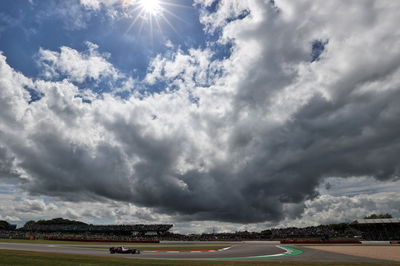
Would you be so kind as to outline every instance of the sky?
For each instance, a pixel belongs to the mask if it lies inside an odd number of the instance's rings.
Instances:
[[[0,5],[0,218],[21,226],[27,221],[60,217],[100,224],[172,223],[174,232],[184,233],[258,231],[273,227],[302,226],[347,222],[375,213],[389,213],[400,218],[400,162],[400,78],[400,30],[400,1],[384,0],[295,0],[48,0],[1,0]]]

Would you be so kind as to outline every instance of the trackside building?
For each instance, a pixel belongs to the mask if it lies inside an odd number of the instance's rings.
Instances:
[[[356,220],[350,224],[351,227],[361,233],[363,239],[368,240],[386,241],[391,240],[400,240],[400,219],[391,218],[389,219],[360,219]]]

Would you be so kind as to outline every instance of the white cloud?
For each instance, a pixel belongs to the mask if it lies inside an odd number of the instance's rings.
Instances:
[[[150,62],[149,71],[145,79],[146,82],[150,84],[154,84],[161,81],[173,81],[176,85],[181,80],[186,86],[194,88],[197,86],[207,86],[215,83],[218,77],[215,73],[221,70],[221,65],[219,61],[212,62],[211,58],[213,54],[211,50],[201,50],[191,49],[186,54],[182,50],[178,50],[167,58],[161,55],[159,55]]]
[[[117,79],[122,76],[114,67],[112,64],[107,61],[109,54],[102,54],[98,52],[98,45],[88,42],[86,44],[88,48],[87,53],[80,53],[76,50],[64,46],[60,48],[60,52],[56,52],[48,50],[40,49],[38,56],[38,62],[43,69],[43,74],[46,79],[53,79],[65,76],[68,80],[81,83],[88,79],[97,81],[106,78]]]
[[[80,4],[86,8],[88,9],[95,10],[99,10],[101,7],[103,5],[107,7],[119,6],[123,7],[124,6],[131,5],[136,1],[124,0],[80,0]]]
[[[54,209],[57,207],[52,203],[47,205],[43,200],[35,199],[25,199],[20,202],[17,201],[14,205],[14,210],[20,213],[43,213]]]
[[[16,123],[20,122],[24,114],[27,104],[26,102],[30,99],[28,92],[23,88],[26,86],[32,86],[33,82],[21,74],[15,71],[7,64],[6,59],[4,55],[0,54],[0,83],[1,93],[0,102],[2,110],[0,114],[0,121],[3,121],[0,125],[0,130],[6,130],[4,126],[9,126]]]
[[[100,1],[96,0],[80,0],[80,4],[86,8],[88,9],[95,10],[99,10],[101,6],[101,5]]]
[[[400,203],[397,196],[397,193],[391,192],[382,192],[384,193],[367,194],[363,194],[352,196],[340,196],[322,195],[313,200],[309,200],[305,202],[305,209],[303,214],[298,219],[294,219],[282,221],[279,225],[279,227],[293,226],[302,227],[313,225],[337,223],[351,222],[357,219],[361,219],[372,214],[383,214],[388,213],[395,217],[400,217],[400,212],[396,206]]]
[[[137,16],[137,8],[139,4],[140,6],[139,0],[80,0],[79,4],[87,11],[97,11],[104,10],[108,17],[113,19],[128,18],[132,18]]]
[[[166,222],[172,221],[170,216],[156,214],[145,208],[140,208],[128,203],[123,203],[115,201],[93,202],[66,202],[47,197],[27,195],[28,194],[17,187],[14,193],[2,194],[0,197],[2,204],[0,207],[0,218],[11,222],[15,222],[22,227],[24,223],[30,220],[49,219],[60,217],[72,219],[77,219],[84,222],[98,224],[100,220],[102,223],[119,224],[146,223],[163,221]]]
[[[354,196],[363,194],[367,195],[371,194],[375,194],[378,192],[400,192],[400,180],[396,179],[391,182],[382,182],[372,177],[350,177],[346,178],[330,177],[332,178],[327,178],[321,183],[319,187],[319,191],[324,195],[325,194],[338,197],[339,196]]]

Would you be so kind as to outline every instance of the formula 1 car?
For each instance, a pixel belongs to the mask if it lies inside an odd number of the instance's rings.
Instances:
[[[140,254],[140,250],[134,249],[130,249],[122,247],[111,247],[109,250],[111,254],[116,254],[114,253],[123,254]]]

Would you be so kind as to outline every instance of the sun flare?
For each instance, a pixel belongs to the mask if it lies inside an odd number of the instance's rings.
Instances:
[[[126,12],[131,12],[133,20],[129,27],[127,30],[128,33],[135,25],[139,24],[139,32],[142,32],[142,29],[147,25],[151,34],[157,31],[162,33],[163,24],[169,26],[174,32],[178,33],[172,23],[171,19],[181,21],[185,23],[185,21],[176,14],[174,10],[176,8],[188,8],[188,6],[183,4],[179,4],[176,0],[121,0]]]
[[[158,14],[162,12],[162,8],[160,0],[140,0],[139,3],[144,12],[153,16]]]

